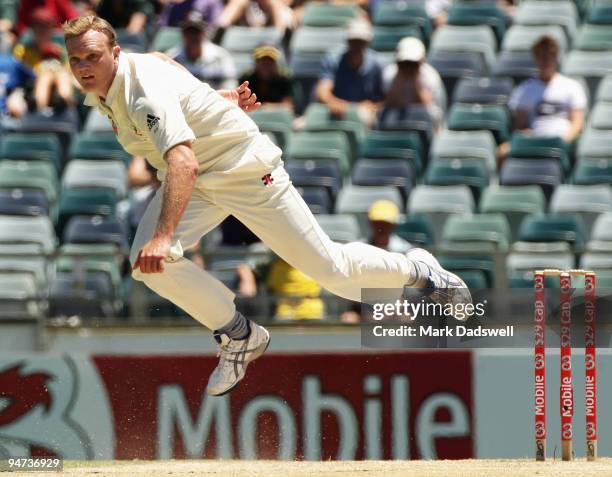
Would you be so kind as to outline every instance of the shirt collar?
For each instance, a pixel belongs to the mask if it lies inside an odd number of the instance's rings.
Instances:
[[[120,53],[119,55],[117,71],[106,96],[104,103],[106,106],[111,107],[116,98],[119,91],[124,82],[127,58],[124,53]],[[83,104],[90,106],[97,106],[101,104],[101,98],[95,93],[87,93]]]

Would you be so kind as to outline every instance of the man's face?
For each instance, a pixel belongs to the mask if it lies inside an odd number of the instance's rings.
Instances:
[[[51,41],[53,37],[53,30],[52,26],[42,22],[40,23],[36,23],[32,24],[32,30],[34,38],[34,42],[39,46]]]
[[[534,58],[537,66],[540,71],[547,71],[556,70],[557,66],[557,57],[556,53],[553,49],[549,48],[541,48],[534,53]]]
[[[420,62],[414,61],[398,61],[397,64],[399,73],[404,77],[409,78],[413,78],[418,74],[420,67]]]
[[[190,28],[185,28],[182,32],[184,44],[187,48],[199,47],[203,42],[205,38],[205,32],[197,28],[189,27]]]
[[[268,57],[264,57],[256,60],[256,71],[258,76],[263,79],[268,79],[272,77],[276,73],[277,69],[277,62],[272,58]]]
[[[108,42],[108,37],[103,33],[94,30],[90,30],[79,36],[67,39],[66,44],[71,71],[85,92],[94,93],[105,96],[112,82],[116,69],[116,63],[120,50],[118,46],[111,48]]]
[[[352,40],[348,40],[348,50],[350,54],[362,55],[366,49],[368,45],[368,42],[363,40],[355,39],[350,39]]]

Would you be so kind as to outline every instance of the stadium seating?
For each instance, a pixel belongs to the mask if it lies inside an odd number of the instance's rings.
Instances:
[[[588,159],[578,161],[573,171],[572,180],[573,184],[583,185],[606,184],[612,184],[612,159],[605,159]]]
[[[261,109],[250,113],[250,117],[258,126],[261,131],[271,133],[275,139],[276,142],[283,150],[288,143],[292,130],[291,126],[293,119],[293,114],[289,109],[281,108],[276,108],[272,109]]]
[[[395,203],[401,211],[404,209],[404,203],[398,189],[390,186],[365,186],[347,185],[341,190],[335,205],[335,213],[340,214],[355,214],[358,219],[362,237],[369,236],[369,230],[367,218],[367,214],[370,207],[376,200],[389,200]]]
[[[48,161],[52,163],[58,172],[62,169],[62,154],[60,142],[55,134],[23,134],[15,133],[3,135],[0,142],[0,158],[4,159],[23,160]]]
[[[181,32],[180,28],[176,27],[161,27],[154,36],[152,44],[150,50],[153,51],[165,52],[176,46],[180,45],[182,40]]]
[[[431,22],[425,10],[423,5],[415,4],[411,4],[407,2],[379,2],[373,14],[373,22],[375,26],[385,26],[402,27],[417,25],[420,29],[427,45],[431,36],[432,27]]]
[[[585,24],[580,29],[575,40],[574,48],[578,50],[591,51],[608,51],[612,49],[612,32],[609,25],[605,26],[601,25],[593,25]]]
[[[43,309],[38,292],[37,284],[34,277],[28,273],[0,273],[0,319],[5,318],[15,319],[16,318],[37,318],[41,317],[43,313]]]
[[[91,108],[87,116],[83,129],[84,132],[92,133],[93,132],[112,133],[113,131],[111,122],[109,118],[105,116],[96,108]]]
[[[526,25],[516,24],[509,28],[503,39],[502,51],[519,51],[528,52],[531,56],[531,49],[534,43],[539,40],[542,36],[547,35],[551,36],[559,43],[560,54],[564,55],[568,48],[568,40],[562,27],[558,25]]]
[[[279,30],[273,27],[267,27],[255,28],[243,26],[231,26],[225,32],[221,42],[221,46],[232,53],[251,53],[256,46],[264,44],[279,46],[281,41],[281,34]]]
[[[308,3],[304,9],[302,23],[304,26],[319,27],[344,27],[353,18],[357,16],[358,12],[357,6],[348,4],[344,5],[339,5],[320,3]]]
[[[350,161],[351,155],[349,142],[344,133],[336,131],[330,131],[326,132],[296,132],[292,134],[288,147],[287,156],[293,159],[312,159],[316,160],[321,159],[331,159],[336,160],[340,169],[344,175],[348,174],[350,169]]]
[[[430,51],[434,52],[438,51],[453,52],[470,52],[479,54],[482,58],[488,70],[491,69],[495,60],[496,42],[495,38],[491,30],[485,26],[460,26],[446,25],[439,28],[435,31],[431,42]]]
[[[425,175],[424,183],[432,185],[452,185],[463,184],[469,186],[476,202],[477,202],[483,189],[489,185],[489,173],[485,164],[481,160],[467,159],[452,159],[450,160],[437,160],[430,163]]]
[[[541,188],[537,186],[492,186],[485,189],[480,201],[479,210],[484,213],[500,213],[504,214],[509,223],[512,239],[513,241],[518,239],[518,231],[521,223],[525,216],[532,214],[540,214],[544,212],[546,207],[546,200]]]
[[[592,108],[589,114],[589,118],[588,122],[590,128],[602,130],[612,130],[612,104],[607,103],[603,102],[599,102]]]
[[[416,214],[426,217],[437,239],[441,236],[444,224],[448,216],[452,214],[471,214],[475,209],[473,196],[468,186],[464,185],[448,186],[439,186],[417,185],[413,190],[409,199],[408,206],[408,210],[411,215]]]
[[[416,180],[415,174],[409,163],[401,159],[359,159],[353,167],[352,178],[352,184],[359,186],[389,186],[396,187],[402,195],[402,202],[405,203]]]
[[[22,189],[12,189],[8,190],[0,190],[0,215],[20,215],[29,216],[50,215],[49,202],[43,191],[38,190]]]
[[[466,103],[489,104],[506,105],[514,87],[513,82],[510,78],[493,78],[487,77],[471,78],[467,77],[460,80],[455,89],[453,95],[453,103]]]
[[[513,79],[517,85],[525,79],[537,77],[538,71],[532,53],[525,51],[503,51],[498,55],[491,72],[492,76],[499,77],[509,77]]]
[[[588,85],[590,96],[594,96],[601,78],[612,73],[612,59],[608,51],[589,51],[571,50],[563,62],[562,71],[563,73],[570,76],[579,76],[584,77]]]
[[[394,232],[395,233],[415,246],[432,246],[435,242],[434,232],[426,218],[418,215],[410,215],[398,224]]]
[[[57,240],[51,220],[45,216],[32,217],[0,216],[0,244],[29,244],[33,245],[32,254],[49,254],[53,252],[57,244]]]
[[[511,238],[510,228],[507,219],[501,214],[477,214],[469,217],[459,216],[450,216],[444,226],[442,236],[442,246],[452,250],[461,249],[463,244],[467,244],[474,249],[482,251],[504,251],[508,249]]]
[[[121,252],[126,253],[128,248],[127,237],[123,226],[116,219],[98,216],[89,217],[83,216],[75,216],[69,220],[63,232],[63,243],[84,244],[112,244]]]
[[[400,159],[409,162],[412,167],[417,174],[423,170],[424,150],[419,133],[412,131],[381,131],[373,130],[366,135],[362,144],[360,153],[360,157],[374,159]]]
[[[131,159],[130,155],[126,152],[118,142],[114,133],[84,132],[76,136],[70,146],[69,155],[71,159],[94,160],[113,160],[122,161],[127,167]]]
[[[509,139],[510,131],[510,121],[507,110],[503,106],[474,104],[469,105],[459,104],[454,104],[449,111],[447,120],[449,129],[454,130],[472,131],[477,130],[487,130],[492,132],[495,139],[498,144]]]
[[[442,130],[435,138],[432,145],[430,154],[431,160],[444,159],[478,159],[484,162],[492,173],[496,169],[496,162],[495,151],[496,145],[494,137],[490,131],[462,131]]]
[[[296,53],[318,53],[321,59],[330,49],[330,46],[335,47],[342,47],[345,43],[346,33],[345,29],[336,27],[313,27],[301,26],[293,34],[290,43],[290,51],[292,55]]]
[[[520,3],[515,16],[515,23],[519,25],[559,25],[563,27],[568,39],[572,39],[576,32],[579,16],[575,5],[573,1],[563,0],[536,0],[538,1],[529,0]]]
[[[606,76],[600,81],[595,97],[595,102],[612,102],[612,76]]]
[[[446,51],[430,51],[428,55],[428,63],[436,69],[440,75],[444,84],[447,98],[452,98],[456,84],[460,78],[471,76],[480,77],[489,74],[489,67],[485,63],[484,58],[478,52]]]
[[[594,222],[598,215],[602,213],[612,211],[612,188],[608,185],[577,185],[561,184],[555,190],[551,198],[550,205],[550,211],[554,213],[571,213],[580,216],[584,224],[585,238],[588,240]]]
[[[310,209],[313,214],[330,214],[333,210],[333,203],[326,187],[309,186],[307,187],[297,187],[298,191]]]
[[[342,176],[338,162],[331,160],[287,160],[285,167],[294,185],[298,187],[322,187],[326,189],[329,195],[332,205],[339,191],[342,186]]]
[[[127,193],[127,174],[125,165],[121,162],[115,161],[81,160],[74,159],[69,162],[63,175],[62,182],[64,188],[100,188],[112,190],[119,200],[125,198]]]
[[[580,217],[572,214],[539,214],[525,217],[519,229],[519,240],[530,242],[566,242],[575,247],[582,247],[585,242],[585,232],[583,223]]]
[[[532,159],[554,159],[559,161],[563,168],[564,172],[569,172],[571,166],[566,146],[561,138],[544,136],[542,137],[518,133],[514,133],[511,139],[509,156],[513,158]]]
[[[384,108],[380,111],[377,124],[378,129],[389,131],[416,131],[419,135],[423,145],[427,150],[432,139],[434,130],[434,122],[427,108],[419,105],[412,105],[406,108],[396,108],[392,107]]]
[[[55,221],[57,214],[58,182],[54,166],[50,163],[37,161],[27,162],[0,161],[0,189],[16,189],[37,190],[43,193],[49,205],[51,219]]]
[[[550,198],[556,186],[562,183],[563,177],[563,173],[561,165],[558,160],[552,159],[518,159],[508,158],[503,164],[500,171],[500,185],[539,185],[542,189],[546,197]]]
[[[76,215],[98,215],[112,218],[115,214],[117,198],[113,191],[108,189],[85,188],[83,189],[66,189],[61,193],[59,204],[58,229],[61,232],[70,218]]]
[[[398,42],[403,38],[408,36],[417,38],[422,41],[424,40],[422,30],[417,26],[386,27],[382,26],[374,26],[374,36],[369,46],[374,50],[382,52],[395,52]]]
[[[448,24],[465,26],[484,25],[489,26],[495,34],[498,44],[500,43],[506,31],[506,26],[507,20],[505,14],[493,3],[465,2],[454,2],[448,12]]]
[[[577,155],[579,159],[612,159],[612,131],[602,130],[597,130],[586,128],[582,134],[579,141],[577,151]]]
[[[321,214],[317,216],[317,221],[323,230],[333,241],[347,243],[357,241],[361,238],[361,234],[358,220],[354,215],[348,214],[333,214],[325,215]]]

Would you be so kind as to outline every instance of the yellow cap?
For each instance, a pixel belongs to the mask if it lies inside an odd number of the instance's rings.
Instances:
[[[277,61],[280,56],[280,51],[273,46],[269,45],[265,45],[255,48],[253,54],[254,60],[260,59],[265,57],[269,57]]]
[[[394,202],[387,200],[378,200],[372,204],[368,212],[368,216],[369,220],[374,221],[381,221],[396,224],[399,222],[400,210]]]

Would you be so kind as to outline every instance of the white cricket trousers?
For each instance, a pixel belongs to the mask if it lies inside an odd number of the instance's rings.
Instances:
[[[232,319],[235,313],[234,294],[213,276],[182,256],[182,252],[198,243],[201,237],[221,223],[229,214],[233,215],[252,231],[281,258],[314,279],[336,295],[355,301],[361,301],[361,288],[400,288],[415,281],[414,267],[404,254],[388,252],[364,243],[335,244],[324,232],[291,181],[279,158],[278,163],[271,173],[273,184],[266,186],[261,178],[270,170],[263,169],[256,173],[228,175],[206,186],[206,181],[198,181],[174,236],[171,254],[162,273],[144,274],[138,269],[133,272],[133,278],[142,281],[159,295],[171,301],[207,327],[213,330],[220,329]],[[163,196],[163,185],[150,203],[139,225],[130,254],[130,260],[133,265],[141,249],[152,237],[160,214]]]

